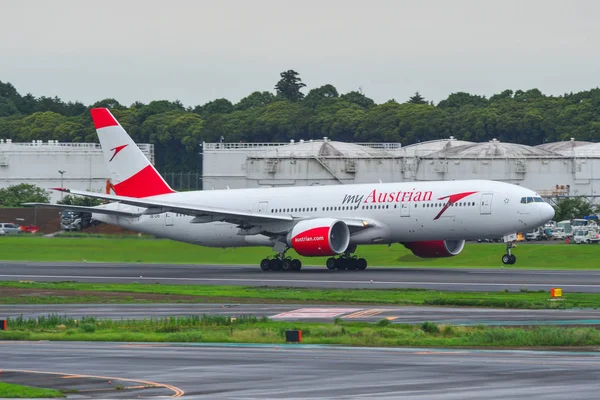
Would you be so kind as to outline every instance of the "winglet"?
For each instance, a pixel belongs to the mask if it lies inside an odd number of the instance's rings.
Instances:
[[[96,129],[99,129],[110,126],[116,126],[119,125],[117,121],[107,108],[95,108],[90,110],[91,115]]]

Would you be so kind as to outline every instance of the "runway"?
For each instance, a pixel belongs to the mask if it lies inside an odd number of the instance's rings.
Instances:
[[[600,371],[600,354],[593,352],[551,352],[357,348],[293,345],[226,345],[48,342],[0,342],[0,362],[3,380],[15,383],[37,382],[46,386],[78,390],[76,398],[127,398],[167,396],[195,399],[259,399],[306,398],[357,399],[375,398],[382,399],[408,398],[413,399],[523,399],[540,398],[552,400],[597,398],[597,378]],[[38,374],[55,371],[58,375]],[[114,390],[117,384],[122,390]],[[14,371],[37,371],[38,373]]]
[[[547,290],[556,286],[563,288],[567,292],[577,292],[600,293],[600,271],[566,270],[519,270],[507,268],[487,269],[402,268],[369,268],[365,271],[330,271],[323,267],[304,267],[300,272],[263,272],[256,266],[234,265],[178,265],[95,263],[42,263],[1,261],[0,266],[0,280],[62,281],[118,283],[130,283],[134,282],[176,284],[298,287],[327,288],[420,288],[449,291],[518,291],[523,288],[531,290]]]
[[[375,322],[386,318],[393,323],[419,324],[425,321],[456,325],[501,325],[505,326],[520,325],[600,325],[600,315],[597,310],[529,310],[474,308],[424,307],[409,306],[403,307],[335,305],[331,306],[323,305],[314,306],[306,305],[242,304],[168,304],[80,305],[73,304],[59,305],[0,305],[0,317],[16,317],[35,318],[52,314],[69,316],[73,318],[90,317],[118,320],[197,315],[220,315],[238,318],[245,316],[267,317],[277,321],[333,322],[336,317],[346,321]]]

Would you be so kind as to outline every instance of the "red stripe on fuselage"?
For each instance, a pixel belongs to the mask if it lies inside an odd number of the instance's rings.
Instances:
[[[109,126],[116,126],[119,124],[116,120],[106,108],[96,108],[90,110],[91,115],[96,129],[100,129]]]
[[[164,181],[152,166],[153,165],[149,165],[129,178],[113,186],[115,193],[120,196],[140,198],[170,193],[175,193]]]

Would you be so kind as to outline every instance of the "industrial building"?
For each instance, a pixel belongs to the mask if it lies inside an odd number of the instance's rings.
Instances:
[[[26,183],[36,185],[43,188],[61,187],[92,191],[105,191],[106,181],[110,176],[99,144],[91,143],[61,143],[51,140],[47,142],[35,141],[28,143],[14,143],[9,139],[0,139],[0,188]],[[138,144],[138,148],[154,163],[154,146],[150,144]],[[59,200],[61,196],[60,192],[51,191],[53,201]]]
[[[203,165],[203,187],[207,189],[242,188],[268,186],[313,185],[362,183],[475,179],[489,179],[503,181],[523,186],[535,190],[545,197],[572,196],[600,197],[600,143],[579,142],[574,140],[531,146],[501,142],[495,139],[488,142],[478,143],[463,141],[451,138],[419,143],[403,147],[398,143],[347,143],[332,141],[328,139],[282,143],[204,143],[202,147]]]

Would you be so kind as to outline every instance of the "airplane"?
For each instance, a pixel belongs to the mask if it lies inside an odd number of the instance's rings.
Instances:
[[[285,255],[290,248],[303,257],[327,256],[326,267],[332,270],[365,270],[368,262],[354,254],[358,246],[401,243],[419,258],[455,257],[464,249],[466,239],[505,237],[506,253],[502,257],[503,264],[514,264],[517,258],[511,251],[517,232],[528,231],[543,225],[554,217],[554,209],[532,190],[511,184],[489,180],[433,181],[241,189],[177,192],[172,189],[140,150],[109,110],[105,108],[94,108],[91,114],[110,174],[111,188],[114,194],[55,188],[71,194],[101,199],[109,203],[94,207],[33,203],[25,205],[91,212],[94,219],[135,231],[197,245],[226,248],[253,246],[269,246],[277,254],[263,258],[259,266],[264,271],[299,271],[302,266],[301,261]]]

